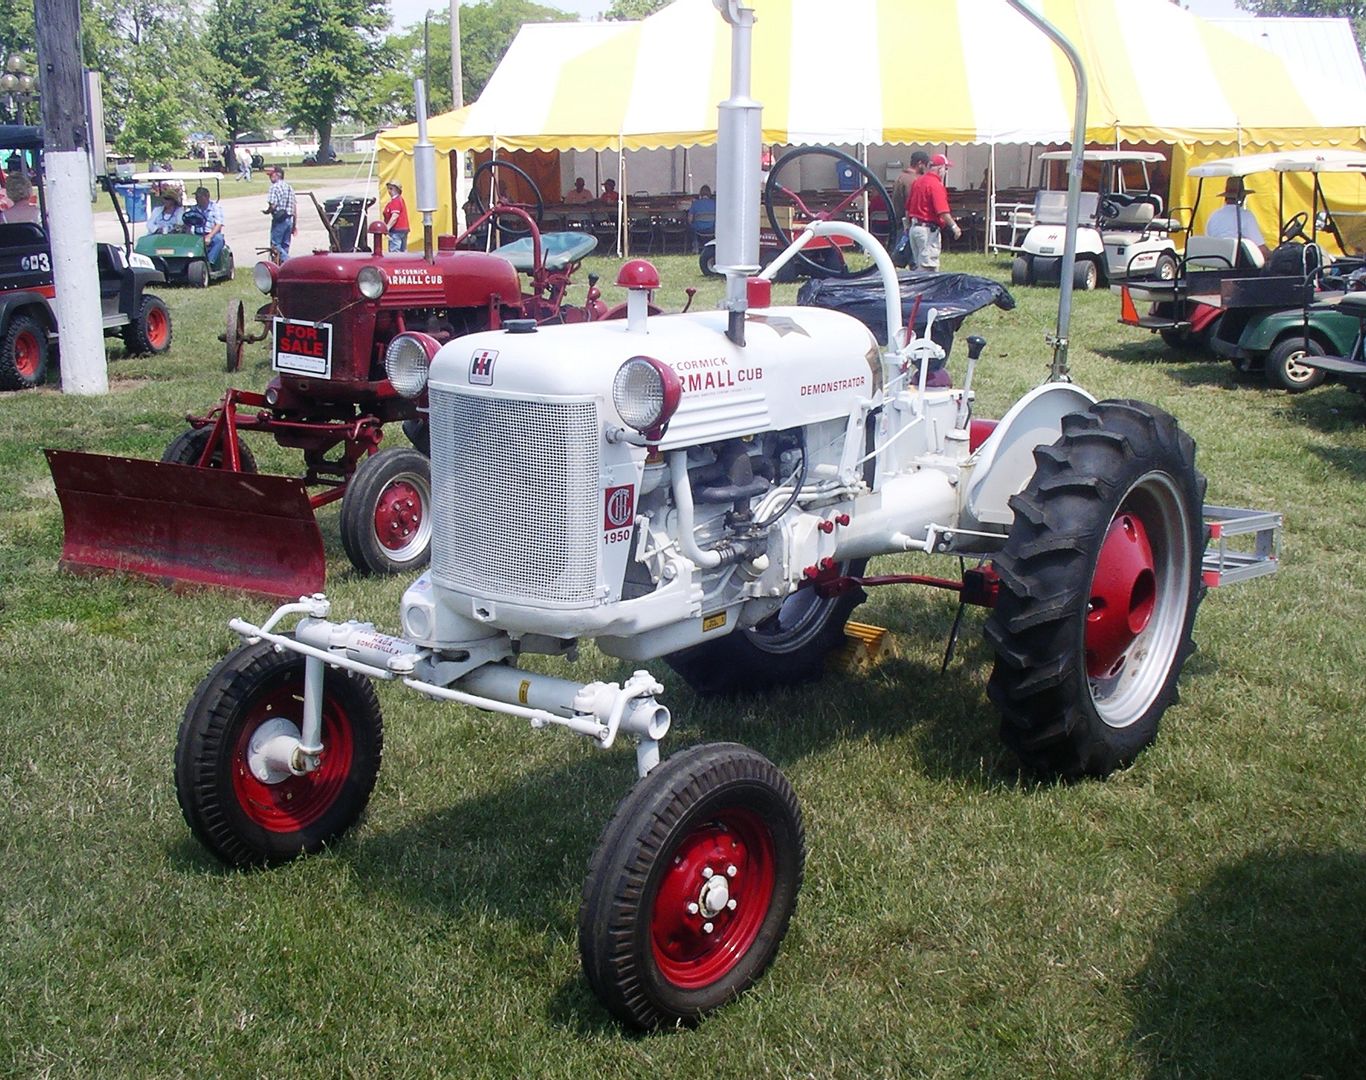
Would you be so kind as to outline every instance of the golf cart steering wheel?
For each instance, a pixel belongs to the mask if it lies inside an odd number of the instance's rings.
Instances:
[[[784,249],[790,243],[793,234],[800,231],[799,225],[792,225],[791,210],[813,221],[837,219],[852,211],[862,211],[864,195],[874,205],[869,214],[869,230],[888,252],[894,247],[900,224],[900,213],[894,210],[885,187],[878,178],[854,158],[837,150],[814,146],[799,148],[783,156],[770,171],[764,190],[764,204],[770,226],[777,234]],[[855,188],[840,191],[840,200],[835,206],[818,210],[809,210],[800,197],[799,160],[811,156],[830,157],[853,173]],[[851,264],[840,247],[831,245],[817,249],[817,255],[807,255],[813,249],[809,245],[795,257],[813,277],[853,278],[876,272],[876,264],[870,261]],[[878,198],[885,211],[879,216],[876,210]],[[790,184],[783,184],[784,176],[790,180]],[[779,209],[784,211],[780,221]]]
[[[1292,216],[1281,228],[1280,237],[1280,243],[1286,243],[1298,237],[1304,237],[1304,228],[1308,220],[1307,212],[1301,211]]]
[[[1106,196],[1100,200],[1098,217],[1102,221],[1108,221],[1114,219],[1121,213],[1122,207],[1120,202],[1114,196]]]
[[[544,202],[537,184],[523,169],[511,163],[492,158],[479,166],[474,172],[471,179],[471,200],[477,216],[482,215],[491,205],[495,212],[493,220],[501,234],[516,236],[524,235],[529,231],[525,220],[516,214],[497,212],[503,207],[516,207],[530,213],[538,228],[543,220]],[[507,170],[519,177],[528,185],[534,197],[534,202],[523,203],[497,197],[497,193],[503,189],[503,181],[497,170]],[[487,206],[481,196],[481,179],[486,173],[489,177],[484,181],[482,195],[490,198]]]

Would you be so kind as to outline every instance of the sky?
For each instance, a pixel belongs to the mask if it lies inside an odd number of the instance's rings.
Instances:
[[[428,10],[448,10],[450,0],[389,0],[395,26],[400,27],[420,22]],[[1239,11],[1234,0],[1183,0],[1193,13],[1205,16],[1221,17],[1248,13]],[[611,0],[541,0],[548,5],[589,18],[599,15],[609,7]]]

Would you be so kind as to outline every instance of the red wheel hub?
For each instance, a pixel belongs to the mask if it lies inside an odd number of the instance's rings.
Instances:
[[[149,344],[157,349],[161,349],[167,344],[168,336],[168,320],[166,314],[158,308],[153,308],[147,313],[146,326],[146,333]]]
[[[1110,524],[1097,562],[1086,614],[1085,651],[1088,674],[1093,677],[1113,676],[1121,665],[1131,644],[1149,624],[1156,605],[1156,579],[1153,552],[1142,521],[1133,513],[1120,513]]]
[[[312,825],[335,803],[351,770],[354,751],[351,724],[344,711],[325,695],[322,708],[322,741],[325,748],[318,769],[301,776],[289,776],[277,783],[263,782],[252,773],[248,765],[248,750],[252,736],[261,725],[280,716],[299,724],[303,694],[302,673],[297,677],[286,680],[273,690],[262,694],[253,704],[237,738],[232,764],[233,791],[240,808],[253,823],[271,832],[291,833]]]
[[[374,518],[375,534],[382,546],[389,550],[401,550],[409,545],[422,524],[424,512],[423,497],[418,488],[407,481],[396,480],[385,488],[377,501]]]
[[[685,836],[666,859],[667,866],[655,897],[650,927],[653,956],[663,977],[678,987],[692,989],[709,986],[732,970],[754,943],[770,907],[775,885],[774,846],[770,829],[756,814],[736,807],[723,811]]]
[[[18,374],[27,379],[32,379],[37,375],[39,366],[41,351],[40,344],[34,334],[27,332],[21,332],[14,341],[13,354],[13,361]]]

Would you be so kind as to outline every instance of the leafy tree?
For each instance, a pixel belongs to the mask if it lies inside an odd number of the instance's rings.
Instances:
[[[118,141],[120,149],[136,158],[150,161],[167,161],[184,153],[185,141],[179,105],[165,94],[162,83],[154,78],[134,77],[123,126]]]
[[[604,16],[609,20],[637,20],[642,19],[666,6],[672,0],[615,0]]]
[[[272,104],[276,72],[277,34],[273,19],[274,5],[268,0],[214,0],[207,14],[204,43],[214,62],[207,73],[208,86],[216,104],[223,132],[231,145],[240,134],[263,125],[266,112]]]
[[[382,42],[382,33],[390,21],[385,0],[275,0],[285,110],[293,123],[317,131],[320,159],[330,155],[332,131],[339,116],[358,115],[371,95],[374,78],[392,61]]]

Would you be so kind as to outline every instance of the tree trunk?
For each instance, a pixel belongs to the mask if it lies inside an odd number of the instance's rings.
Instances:
[[[332,144],[332,122],[318,123],[318,147],[316,158],[317,164],[328,164],[333,158]]]

